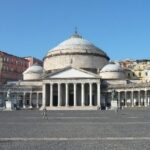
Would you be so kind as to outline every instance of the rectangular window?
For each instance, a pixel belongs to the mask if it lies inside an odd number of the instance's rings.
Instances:
[[[145,72],[145,76],[148,76],[148,72]]]
[[[130,73],[128,73],[128,77],[130,77]]]

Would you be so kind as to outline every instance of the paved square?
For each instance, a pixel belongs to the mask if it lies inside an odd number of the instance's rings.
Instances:
[[[107,150],[145,150],[149,150],[150,146],[150,108],[135,108],[133,109],[125,109],[121,111],[117,112],[113,111],[47,111],[48,119],[43,119],[41,111],[32,110],[24,111],[14,111],[10,112],[0,111],[0,149],[5,150],[31,150],[35,149],[38,150],[57,149],[66,150],[100,150],[98,149]]]

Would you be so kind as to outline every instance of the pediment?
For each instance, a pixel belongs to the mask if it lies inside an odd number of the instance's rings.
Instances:
[[[49,75],[48,78],[98,78],[98,76],[96,74],[86,71],[80,69],[72,68],[67,68],[65,69],[64,69],[55,73]]]

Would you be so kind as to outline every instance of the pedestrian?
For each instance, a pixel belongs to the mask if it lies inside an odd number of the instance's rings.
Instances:
[[[46,108],[44,106],[43,113],[43,119],[48,119],[47,112]]]

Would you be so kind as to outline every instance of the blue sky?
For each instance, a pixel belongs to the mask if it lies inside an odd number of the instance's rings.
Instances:
[[[109,56],[113,60],[118,60],[130,58],[131,59],[149,59],[150,57],[150,0],[0,0],[0,50],[19,56],[34,56],[41,59],[46,55],[47,51],[68,38],[73,34],[75,26],[79,27],[78,28],[78,32],[86,39],[105,51]]]

